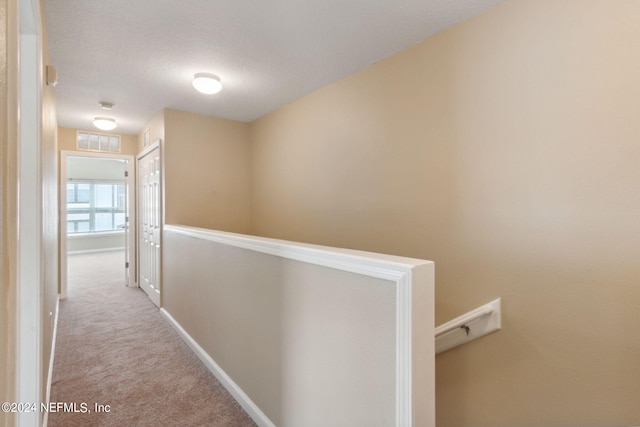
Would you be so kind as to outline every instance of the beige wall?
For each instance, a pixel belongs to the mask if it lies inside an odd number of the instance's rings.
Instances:
[[[188,225],[242,233],[249,232],[250,217],[249,210],[250,197],[249,188],[250,183],[249,164],[250,159],[248,125],[244,123],[167,109],[162,113],[162,117],[156,116],[146,128],[151,128],[151,143],[161,137],[164,145],[165,183],[165,207],[166,223]]]
[[[121,152],[113,154],[130,155],[135,156],[138,152],[138,137],[135,135],[120,134],[111,132],[97,131],[93,130],[66,128],[60,127],[58,129],[59,151],[78,151],[80,153],[84,152],[77,150],[77,131],[97,132],[102,134],[115,135],[119,135],[121,139]]]
[[[15,321],[16,309],[17,231],[16,223],[17,217],[17,170],[15,166],[18,160],[17,153],[17,87],[16,80],[18,71],[17,64],[17,28],[17,0],[0,0],[0,105],[0,176],[0,288],[0,402],[15,401],[15,357],[13,352],[16,342],[16,325]],[[8,427],[13,425],[13,417],[0,411],[0,426]]]
[[[138,144],[138,153],[142,152],[146,147],[144,144],[144,135],[145,131],[149,130],[149,146],[159,140],[164,142],[165,136],[164,119],[165,113],[163,109],[153,117],[146,125],[141,133],[137,136]]]
[[[640,423],[640,336],[634,328],[640,324],[640,262],[640,143],[640,54],[640,2],[629,0],[534,0],[513,0],[289,105],[251,124],[252,154],[252,230],[255,234],[425,258],[436,261],[436,325],[498,297],[503,297],[503,331],[437,356],[437,426],[620,426]]]

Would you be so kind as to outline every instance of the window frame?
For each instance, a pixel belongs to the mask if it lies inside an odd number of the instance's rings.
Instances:
[[[76,130],[76,150],[86,152],[106,153],[115,154],[121,154],[122,148],[122,143],[121,136],[117,134],[112,134],[86,131],[82,130]],[[81,147],[81,135],[87,135],[87,147],[85,148]],[[97,148],[91,148],[91,137],[94,136],[97,138]],[[107,138],[107,149],[101,149],[101,139]],[[117,141],[117,150],[111,150],[112,140]]]
[[[108,230],[95,230],[96,224],[96,214],[107,213],[111,215],[111,221],[112,227],[115,227],[116,220],[115,215],[120,214],[124,214],[126,224],[126,201],[127,195],[126,186],[123,181],[116,180],[67,179],[65,190],[67,195],[66,200],[67,219],[65,228],[67,236],[97,235],[99,234],[116,233],[124,230],[124,228],[112,228]],[[89,205],[87,208],[75,208],[70,207],[70,203],[84,203],[78,202],[70,201],[69,194],[69,184],[75,185],[84,184],[89,184],[89,202],[83,202]],[[109,185],[117,187],[111,191],[112,197],[112,207],[96,207],[95,190],[96,185]],[[70,220],[70,216],[78,211],[89,213],[89,230],[85,231],[78,231],[78,222],[88,222],[85,220]],[[74,230],[70,232],[69,227],[69,222],[74,222]]]

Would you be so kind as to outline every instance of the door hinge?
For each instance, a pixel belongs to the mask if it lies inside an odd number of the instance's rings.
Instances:
[[[125,264],[125,268],[129,268],[130,264],[131,263],[127,262]]]
[[[125,177],[128,177],[129,176],[129,172],[127,171],[125,171],[124,174]]]

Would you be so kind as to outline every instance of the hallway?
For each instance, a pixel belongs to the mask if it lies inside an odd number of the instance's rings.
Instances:
[[[76,405],[49,414],[48,426],[255,426],[249,417],[164,320],[158,310],[141,290],[124,286],[124,273],[122,269],[109,267],[122,265],[123,252],[111,252],[69,256],[69,298],[60,302],[60,308],[50,401]]]

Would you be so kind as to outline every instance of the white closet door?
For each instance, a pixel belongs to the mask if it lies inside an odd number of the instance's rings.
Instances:
[[[160,149],[158,145],[141,155],[138,159],[138,229],[139,237],[138,242],[139,258],[139,284],[157,306],[160,306],[161,237],[162,212],[161,169]]]

